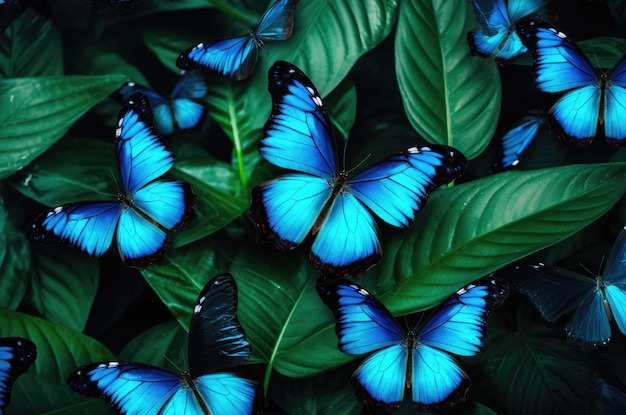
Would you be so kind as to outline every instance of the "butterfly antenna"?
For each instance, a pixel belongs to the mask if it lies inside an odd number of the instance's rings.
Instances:
[[[164,354],[163,356],[166,361],[179,372],[182,373],[184,370],[171,359],[166,355]],[[181,359],[181,360],[184,358],[182,349],[182,347],[180,351]]]
[[[584,265],[581,263],[578,264],[590,275],[595,278],[600,274],[596,274],[589,269]]]
[[[371,153],[369,154],[355,166],[346,173],[350,173],[353,171],[358,168],[373,155]],[[345,164],[345,159],[344,161],[344,166]],[[345,154],[344,152],[344,156],[345,158]]]

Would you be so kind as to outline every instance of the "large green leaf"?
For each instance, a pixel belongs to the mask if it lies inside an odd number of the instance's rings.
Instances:
[[[0,78],[11,78],[35,76],[58,75],[63,75],[63,58],[60,33],[51,20],[37,13],[29,7],[22,16],[12,23],[4,33],[0,33]]]
[[[42,153],[63,136],[76,120],[94,105],[119,87],[127,79],[121,75],[105,75],[101,76],[80,76],[21,78],[0,81],[0,178],[4,178],[25,166]]]
[[[509,263],[562,240],[595,220],[617,202],[626,191],[626,163],[576,165],[525,172],[506,172],[437,191],[433,194],[411,229],[394,232],[385,242],[382,264],[366,275],[365,282],[375,284],[378,297],[393,313],[402,314],[433,306],[460,287]]]
[[[139,362],[152,365],[176,372],[190,369],[187,365],[187,333],[186,328],[190,327],[188,322],[184,329],[178,321],[169,321],[153,327],[137,336],[126,345],[119,355],[121,360],[128,361]]]
[[[428,142],[449,145],[458,149],[469,159],[474,158],[484,150],[493,136],[498,119],[500,108],[501,89],[499,75],[494,62],[469,56],[469,50],[465,41],[466,35],[476,24],[467,2],[442,2],[434,0],[406,0],[401,5],[395,44],[396,55],[396,73],[406,112],[413,126]]]
[[[37,358],[30,370],[18,378],[11,393],[10,413],[27,415],[32,414],[60,413],[89,414],[110,414],[110,408],[103,402],[90,401],[71,391],[66,384],[67,376],[80,365],[96,361],[112,359],[114,355],[98,342],[76,331],[21,313],[0,309],[0,337],[9,337],[14,336],[28,338],[37,345]]]

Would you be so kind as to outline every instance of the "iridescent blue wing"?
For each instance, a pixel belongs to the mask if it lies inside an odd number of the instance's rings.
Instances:
[[[605,131],[605,137],[608,143],[613,146],[622,146],[626,145],[626,127],[623,122],[626,115],[626,108],[624,104],[626,101],[626,53],[618,62],[609,75],[605,91],[604,100],[604,108],[603,119]]]
[[[203,98],[207,92],[207,86],[203,74],[197,70],[192,70],[182,74],[174,89],[172,94],[171,111],[177,124],[180,129],[189,129],[198,126],[205,114],[205,107],[192,99]]]
[[[574,143],[580,146],[590,143],[596,135],[602,93],[599,84],[599,75],[593,66],[577,45],[570,41],[565,34],[549,24],[530,20],[520,23],[517,29],[523,42],[531,50],[534,59],[535,79],[538,88],[543,92],[563,94],[548,111],[547,120],[552,133],[563,141]]]
[[[469,385],[469,378],[457,361],[447,354],[450,353],[462,356],[474,356],[482,350],[488,316],[493,310],[501,305],[508,295],[508,283],[502,279],[485,278],[462,288],[436,309],[417,335],[417,341],[414,353],[412,382],[414,403],[420,410],[437,412],[444,411],[464,398]]]
[[[517,123],[515,127],[504,134],[501,140],[501,147],[494,160],[493,166],[495,171],[502,171],[518,165],[523,154],[531,145],[540,127],[545,121],[545,117],[542,113],[538,113],[525,117]]]
[[[133,82],[127,82],[116,92],[114,98],[118,98],[123,102],[136,93],[141,93],[147,96],[152,107],[153,115],[154,128],[159,134],[166,135],[172,134],[174,127],[174,121],[170,107],[170,103],[161,95],[152,89],[136,84]]]
[[[427,147],[412,147],[398,154],[385,159],[362,172],[349,181],[349,187],[352,193],[373,212],[386,223],[398,227],[406,227],[413,223],[416,215],[423,207],[429,195],[436,187],[450,182],[461,176],[466,168],[467,160],[459,151],[447,146],[432,145]]]
[[[605,281],[612,284],[618,283],[622,284],[626,283],[626,227],[619,234],[607,258],[605,267],[602,273]]]
[[[102,255],[109,249],[122,212],[122,208],[119,202],[81,202],[56,207],[39,215],[31,224],[27,236],[30,240],[40,243],[62,243],[79,249],[94,257],[98,257]]]
[[[339,339],[339,349],[348,354],[361,354],[373,352],[355,371],[352,382],[358,399],[365,401],[368,405],[393,409],[398,407],[404,395],[408,354],[405,341],[406,337],[391,314],[377,299],[364,289],[356,284],[341,280],[329,285],[320,280],[317,287],[318,292],[323,301],[334,313],[336,320],[335,329]]]
[[[199,295],[191,320],[189,332],[188,352],[190,373],[194,377],[219,370],[236,366],[247,361],[251,354],[251,348],[245,337],[244,331],[237,318],[237,288],[234,278],[229,274],[223,274],[209,280]]]
[[[291,36],[293,29],[295,7],[298,0],[276,0],[263,15],[258,26],[254,31],[256,35],[262,40],[285,40]]]
[[[12,337],[10,338],[0,338],[0,414],[2,414],[10,401],[11,394],[11,389],[17,377],[26,372],[33,363],[37,356],[36,345],[29,340],[21,338]]]
[[[164,174],[173,166],[174,156],[154,130],[152,109],[148,99],[144,94],[136,93],[127,99],[120,113],[115,142],[118,166],[122,182],[122,187],[125,193],[133,193]]]
[[[319,94],[313,84],[303,72],[288,62],[278,61],[270,68],[268,76],[269,82],[268,88],[272,98],[272,112],[264,128],[264,136],[259,145],[259,151],[264,158],[276,166],[309,174],[328,179],[336,173],[335,148],[330,122]]]
[[[194,381],[198,391],[205,402],[210,414],[215,415],[231,415],[235,414],[250,415],[260,415],[263,411],[265,404],[262,387],[258,383],[231,373],[216,373],[197,377]],[[180,411],[173,411],[172,415],[180,414]]]

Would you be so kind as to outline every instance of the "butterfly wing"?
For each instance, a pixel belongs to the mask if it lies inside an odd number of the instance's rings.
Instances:
[[[618,62],[609,75],[605,91],[603,120],[605,129],[605,136],[608,143],[614,147],[626,145],[626,127],[622,121],[626,115],[626,109],[624,104],[626,101],[626,53]]]
[[[141,93],[148,97],[150,103],[152,108],[153,116],[154,128],[159,134],[166,135],[172,134],[174,129],[174,120],[170,106],[171,104],[162,95],[151,89],[134,83],[135,82],[126,82],[113,96],[114,99],[124,102],[129,98],[136,93]]]
[[[98,257],[102,255],[109,249],[122,212],[122,208],[119,202],[82,202],[59,206],[41,214],[32,222],[27,236],[30,240],[40,243],[62,243],[79,249],[94,257]]]
[[[352,382],[358,398],[365,401],[370,405],[386,407],[392,409],[398,407],[404,394],[408,353],[406,346],[402,346],[405,340],[405,335],[391,314],[377,299],[359,285],[342,280],[329,285],[320,280],[317,289],[322,300],[334,313],[336,320],[335,329],[339,339],[339,349],[348,354],[361,354],[373,352],[359,367],[355,373]]]
[[[234,278],[229,274],[223,274],[209,280],[199,295],[190,324],[189,335],[189,366],[192,377],[226,368],[232,367],[245,362],[251,356],[251,348],[245,337],[244,331],[237,318],[237,288]]]
[[[416,407],[422,411],[442,412],[463,399],[470,383],[466,373],[448,353],[463,356],[474,356],[482,350],[488,316],[493,310],[501,305],[508,295],[508,283],[502,279],[485,278],[462,288],[437,308],[418,334],[413,363],[413,397]]]
[[[17,377],[27,371],[37,357],[36,345],[27,339],[11,337],[13,338],[4,338],[0,339],[0,412],[1,414],[10,402],[10,397],[11,389]]]
[[[495,171],[502,171],[518,165],[523,154],[531,145],[541,125],[545,122],[545,118],[543,114],[538,114],[525,117],[512,129],[505,134],[501,140],[501,147],[495,158],[493,166]]]
[[[183,73],[175,86],[172,96],[171,109],[177,124],[180,129],[188,129],[196,127],[205,115],[205,108],[199,103],[193,100],[204,97],[207,92],[207,87],[203,74],[198,70],[191,70]]]
[[[235,80],[242,80],[249,77],[254,71],[258,57],[258,45],[255,39],[249,35],[240,37],[218,40],[199,44],[188,49],[177,58],[176,64],[178,68],[187,70],[200,68],[210,70],[224,76],[229,77]]]
[[[355,196],[380,218],[389,224],[398,227],[408,227],[414,220],[416,215],[423,207],[429,195],[436,187],[450,182],[461,176],[465,170],[467,162],[466,158],[457,150],[446,146],[433,145],[428,147],[413,147],[398,154],[390,157],[372,166],[354,177],[349,184],[350,189]]]
[[[626,387],[618,379],[593,373],[590,380],[590,395],[588,403],[587,414],[591,415],[620,414],[626,413]]]
[[[199,393],[202,395],[211,415],[229,415],[233,414],[260,415],[263,411],[265,404],[263,397],[263,390],[260,384],[231,373],[217,373],[201,376],[194,381]],[[173,415],[180,413],[174,412]]]
[[[619,234],[607,258],[602,277],[606,286],[605,290],[606,298],[610,306],[611,313],[617,324],[621,332],[626,335],[626,227]]]
[[[284,40],[290,37],[293,30],[295,7],[298,0],[276,0],[264,14],[261,19],[259,24],[255,32],[258,37],[263,40]]]
[[[565,141],[575,143],[580,146],[585,145],[592,141],[596,134],[600,107],[601,91],[599,87],[599,77],[596,71],[587,58],[576,44],[569,40],[565,34],[548,24],[531,20],[518,24],[518,31],[524,44],[531,50],[534,59],[535,79],[537,86],[541,91],[549,93],[564,93],[548,111],[547,120],[553,134]]]

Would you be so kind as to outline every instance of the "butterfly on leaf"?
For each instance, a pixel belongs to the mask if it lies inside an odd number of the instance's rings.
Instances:
[[[602,274],[593,279],[565,269],[553,266],[524,264],[518,265],[513,273],[514,287],[527,297],[539,311],[544,319],[553,323],[569,312],[575,311],[565,328],[568,341],[578,345],[586,352],[608,344],[611,338],[610,320],[615,320],[620,331],[626,335],[626,230],[622,230],[612,248]]]
[[[242,80],[247,78],[254,72],[258,58],[258,50],[264,47],[265,41],[284,40],[291,36],[293,29],[295,7],[298,0],[276,0],[265,13],[256,27],[249,28],[248,35],[202,43],[187,49],[178,58],[176,64],[180,69],[190,69],[201,68],[213,71],[221,75],[237,80]]]
[[[546,115],[551,134],[566,142],[581,146],[590,144],[597,135],[598,125],[603,126],[604,137],[611,146],[626,146],[626,123],[622,122],[626,115],[626,54],[622,56],[610,72],[606,72],[596,69],[578,46],[574,43],[561,31],[546,23],[529,20],[520,23],[517,29],[523,43],[530,49],[534,59],[535,81],[539,90],[547,93],[560,94]]]
[[[173,133],[175,126],[181,129],[189,129],[197,127],[205,114],[204,106],[193,100],[204,97],[207,92],[207,86],[201,71],[185,71],[181,76],[172,92],[171,96],[165,97],[149,88],[128,81],[114,94],[124,100],[139,91],[148,97],[153,109],[154,128],[158,134],[169,135]]]
[[[540,128],[545,122],[545,116],[542,112],[537,111],[531,113],[523,118],[510,130],[502,136],[500,148],[494,159],[493,165],[494,171],[501,171],[509,169],[518,165],[523,155],[529,148],[536,136]]]
[[[17,377],[26,372],[36,359],[37,353],[35,344],[29,340],[15,337],[0,338],[0,415],[3,414],[10,401],[11,389]]]
[[[470,384],[469,376],[453,356],[474,356],[482,350],[488,316],[492,310],[500,306],[509,293],[507,281],[492,278],[479,280],[460,289],[437,308],[421,329],[405,332],[387,309],[370,293],[358,285],[344,280],[328,285],[318,282],[318,291],[323,301],[335,314],[339,348],[342,352],[353,355],[369,354],[356,370],[352,379],[356,398],[365,402],[369,407],[385,411],[395,410],[402,404],[406,388],[411,389],[411,397],[417,409],[424,412],[443,412],[464,399]]]
[[[125,265],[140,268],[161,261],[169,243],[165,230],[176,231],[182,229],[193,215],[195,198],[189,184],[185,182],[161,180],[161,176],[172,168],[175,157],[159,136],[154,132],[152,111],[147,97],[139,92],[126,101],[120,113],[115,142],[117,166],[121,177],[121,189],[115,201],[79,202],[58,206],[39,215],[30,226],[28,238],[39,243],[63,243],[79,249],[95,257],[103,255],[109,248],[115,235],[119,252]]]
[[[188,350],[189,370],[178,375],[147,364],[124,362],[113,362],[93,363],[78,368],[69,376],[67,381],[71,389],[87,397],[98,397],[110,403],[119,414],[134,415],[163,414],[182,414],[241,415],[260,414],[264,406],[263,391],[258,383],[233,373],[220,371],[243,363],[251,356],[251,347],[237,318],[237,286],[231,274],[222,274],[209,281],[201,292],[193,311],[188,336]]]
[[[313,84],[302,71],[291,64],[279,61],[269,69],[269,89],[273,103],[272,113],[264,128],[264,136],[259,145],[260,154],[273,165],[295,171],[264,183],[253,189],[249,215],[255,223],[261,240],[273,242],[279,250],[290,250],[301,244],[308,235],[314,239],[309,257],[314,266],[326,274],[341,276],[361,274],[380,261],[381,249],[374,215],[391,225],[402,228],[410,225],[434,188],[458,178],[465,170],[466,158],[455,149],[445,146],[412,147],[379,162],[351,178],[337,167],[335,144],[331,125],[320,96]]]
[[[546,4],[548,0],[468,0],[473,9],[480,27],[467,33],[467,41],[472,55],[487,58],[493,56],[498,64],[505,65],[510,63],[528,50],[520,40],[515,30],[517,21],[529,15],[536,15]]]

